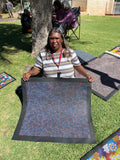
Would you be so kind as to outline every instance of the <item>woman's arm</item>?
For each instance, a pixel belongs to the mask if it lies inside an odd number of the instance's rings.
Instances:
[[[70,12],[68,12],[67,15],[65,15],[63,19],[57,21],[60,23],[71,23],[72,19],[72,13]]]
[[[33,69],[26,73],[24,73],[23,78],[24,81],[28,81],[31,76],[34,76],[40,73],[41,70],[38,69],[34,67]]]
[[[80,74],[89,79],[89,82],[93,82],[94,80],[94,78],[86,72],[86,71],[82,65],[78,65],[80,66],[74,66],[74,67]]]

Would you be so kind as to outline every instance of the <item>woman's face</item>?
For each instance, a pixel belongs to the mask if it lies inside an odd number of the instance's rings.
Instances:
[[[54,51],[52,52],[60,52],[62,45],[63,40],[62,39],[60,34],[55,32],[56,33],[52,33],[49,38],[49,42],[52,50]]]

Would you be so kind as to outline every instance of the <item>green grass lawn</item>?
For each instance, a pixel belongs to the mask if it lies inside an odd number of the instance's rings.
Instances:
[[[86,144],[72,144],[52,143],[20,141],[11,140],[20,116],[21,110],[21,104],[16,94],[15,95],[15,90],[21,83],[21,78],[24,72],[25,65],[29,65],[33,66],[36,58],[32,59],[30,55],[31,51],[31,44],[32,42],[30,34],[23,35],[21,31],[21,24],[17,22],[0,22],[0,73],[4,72],[4,71],[10,74],[17,79],[15,81],[0,90],[0,160],[78,160],[86,153],[93,148],[96,144],[92,145]],[[105,51],[111,49],[116,46],[120,44],[120,36],[119,31],[120,17],[115,17],[81,16],[81,36],[80,40],[73,39],[68,43],[74,50],[79,49],[98,57],[100,55]],[[120,124],[120,99],[119,101],[120,94],[120,90],[107,102],[92,94],[91,101],[91,106],[92,116],[96,138],[98,144],[119,128]]]

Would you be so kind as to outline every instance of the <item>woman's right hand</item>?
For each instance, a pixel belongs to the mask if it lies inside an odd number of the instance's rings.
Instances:
[[[27,72],[28,73],[24,73],[23,78],[24,81],[28,81],[31,75],[31,73]]]

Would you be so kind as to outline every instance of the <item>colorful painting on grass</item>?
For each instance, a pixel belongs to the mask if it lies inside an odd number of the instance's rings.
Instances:
[[[109,51],[107,51],[105,52],[111,54],[120,58],[120,46],[118,46]]]
[[[6,21],[13,22],[22,22],[18,19],[14,19],[6,18],[2,18],[1,20],[0,18],[0,22],[8,22]]]
[[[120,160],[120,129],[114,133],[100,144],[98,145],[84,156],[84,157],[81,158],[81,160]]]
[[[5,72],[4,72],[0,74],[0,89],[4,87],[15,80],[16,79],[12,77],[12,76]]]

